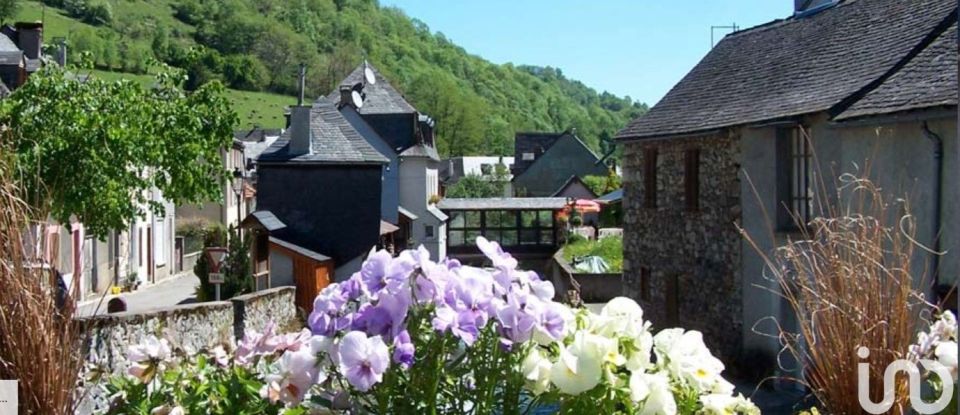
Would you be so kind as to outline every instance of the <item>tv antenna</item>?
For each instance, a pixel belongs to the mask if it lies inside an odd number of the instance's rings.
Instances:
[[[711,26],[711,50],[715,45],[715,30],[729,30],[732,32],[736,32],[740,30],[740,27],[735,23],[730,24],[732,25],[727,25]]]

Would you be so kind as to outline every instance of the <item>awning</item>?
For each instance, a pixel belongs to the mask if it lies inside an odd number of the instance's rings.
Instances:
[[[395,232],[399,230],[399,227],[388,222],[380,220],[380,234],[381,236],[389,234]]]

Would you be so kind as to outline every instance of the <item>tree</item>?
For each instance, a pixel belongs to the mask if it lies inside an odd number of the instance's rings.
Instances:
[[[156,188],[164,198],[178,205],[221,199],[220,184],[228,177],[220,162],[220,149],[230,145],[237,119],[219,83],[210,83],[187,95],[178,87],[184,76],[163,70],[158,73],[155,86],[151,90],[129,80],[110,82],[94,77],[82,80],[51,64],[32,75],[29,81],[0,103],[0,125],[6,126],[2,139],[3,151],[12,153],[30,204],[35,210],[35,219],[51,218],[66,225],[73,215],[90,234],[103,238],[111,230],[122,230],[137,217],[143,217],[148,209],[162,215],[164,207],[149,197]]]
[[[463,177],[455,184],[447,189],[446,197],[455,198],[483,198],[504,197],[507,174],[497,165],[498,169],[492,177],[469,174]]]
[[[19,0],[0,0],[0,22],[6,22],[10,18],[16,15],[19,9]]]
[[[622,186],[622,178],[613,170],[611,168],[606,176],[596,175],[587,176],[583,177],[583,181],[598,197],[621,188]]]

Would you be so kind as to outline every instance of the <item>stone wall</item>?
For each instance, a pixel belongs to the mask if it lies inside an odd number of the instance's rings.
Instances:
[[[624,147],[624,293],[641,303],[655,330],[672,327],[681,327],[703,331],[708,346],[727,362],[737,359],[742,339],[742,297],[739,271],[740,257],[740,236],[735,225],[740,219],[739,136],[719,135],[630,142]],[[685,154],[688,149],[699,149],[699,210],[688,212],[685,202]],[[655,147],[658,153],[656,169],[657,201],[655,208],[645,208],[644,203],[644,149]],[[641,275],[649,275],[649,281],[644,282]]]
[[[549,267],[550,280],[554,285],[556,292],[555,298],[569,302],[568,291],[573,290],[577,292],[578,299],[584,303],[604,303],[621,295],[623,291],[622,282],[622,274],[616,273],[608,273],[594,274],[579,272],[573,268],[563,256],[563,251],[559,250],[552,258]]]
[[[280,330],[289,331],[298,330],[303,327],[294,303],[295,287],[280,287],[243,296],[235,297],[229,301],[208,302],[176,306],[144,312],[124,312],[77,319],[88,334],[84,347],[87,354],[88,370],[83,377],[88,378],[94,368],[107,374],[123,374],[129,367],[126,358],[128,347],[142,342],[149,334],[168,339],[173,346],[186,350],[197,351],[232,342],[236,333],[243,333],[244,329],[260,331],[272,320]],[[101,384],[104,379],[81,386],[85,393],[78,413],[92,413],[105,407],[107,403]]]
[[[233,305],[234,315],[234,337],[242,338],[246,330],[262,331],[265,326],[271,322],[277,325],[277,329],[281,331],[290,331],[299,330],[304,326],[299,318],[295,304],[296,288],[289,286],[284,286],[256,292],[251,294],[235,297],[230,300]]]

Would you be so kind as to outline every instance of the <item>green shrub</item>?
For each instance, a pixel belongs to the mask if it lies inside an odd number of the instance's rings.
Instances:
[[[225,261],[220,270],[224,278],[224,283],[220,286],[221,300],[226,300],[236,296],[252,292],[254,289],[254,285],[250,260],[250,250],[253,242],[248,232],[241,240],[236,228],[231,227],[229,231],[230,237],[227,243],[228,253]],[[198,277],[200,284],[196,293],[199,301],[209,301],[215,299],[215,286],[209,282],[209,259],[205,253],[198,258],[194,268],[194,274]],[[222,225],[217,224],[207,228],[204,244],[205,247],[221,247],[225,244],[222,240],[226,238]]]

